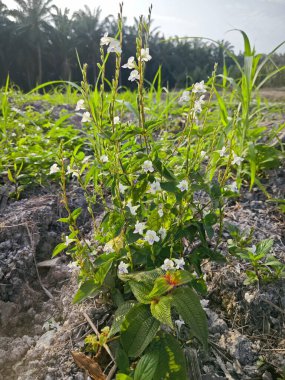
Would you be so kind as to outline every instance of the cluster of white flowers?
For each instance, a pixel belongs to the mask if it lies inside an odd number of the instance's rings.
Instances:
[[[108,46],[107,52],[110,53],[114,52],[121,55],[122,51],[120,44],[120,41],[114,38],[110,37],[108,37],[108,33],[105,33],[103,37],[101,38],[100,45],[103,46],[105,45]]]
[[[166,259],[165,258],[164,263],[161,267],[162,269],[166,271],[169,270],[175,270],[173,269],[179,270],[179,269],[183,270],[185,265],[185,262],[183,258],[179,259]]]
[[[196,94],[197,93],[204,93],[206,92],[206,88],[203,80],[194,84],[192,89],[192,93]],[[194,106],[194,112],[201,112],[202,110],[202,108],[201,107],[204,102],[204,95],[202,95],[199,99],[195,101]],[[190,101],[190,91],[183,91],[182,95],[181,96],[178,101],[180,103],[186,103]]]
[[[133,82],[137,80],[140,80],[140,75],[137,69],[137,65],[135,61],[135,57],[131,56],[130,58],[129,56],[127,63],[123,65],[122,64],[122,68],[126,68],[132,70],[128,78],[129,81]],[[139,60],[146,62],[152,59],[151,55],[149,53],[149,48],[143,49],[145,48],[142,48],[140,54]]]
[[[182,96],[179,98],[178,102],[181,103],[185,103],[189,101],[190,99],[190,92],[188,91],[183,91]]]

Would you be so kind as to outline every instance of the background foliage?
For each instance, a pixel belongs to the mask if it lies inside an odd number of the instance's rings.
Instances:
[[[105,32],[114,35],[116,28],[116,22],[114,16],[102,17],[100,8],[92,10],[86,6],[72,14],[67,9],[61,10],[53,4],[53,0],[16,0],[16,9],[10,9],[0,0],[0,86],[4,86],[8,73],[12,81],[26,92],[41,83],[59,79],[77,81],[81,81],[81,72],[77,62],[76,49],[82,62],[88,63],[88,79],[91,84],[95,82],[99,72],[97,65],[100,55],[100,39]],[[149,45],[153,60],[146,70],[146,79],[151,81],[161,64],[162,70],[163,85],[170,89],[187,87],[189,84],[209,77],[216,61],[221,72],[225,58],[232,77],[235,73],[235,66],[230,57],[225,57],[222,45],[233,53],[233,47],[228,41],[220,41],[220,45],[196,39],[179,39],[175,38],[165,41],[164,35],[153,27],[150,34]],[[135,48],[138,20],[134,19],[133,25],[124,27],[123,62],[132,55]],[[132,88],[127,79],[128,73],[122,69],[120,79],[120,85]],[[280,75],[273,78],[270,85],[279,86],[285,85],[285,78]],[[273,59],[280,67],[285,61],[285,54],[274,55]],[[113,63],[111,58],[106,68],[106,78],[111,79]],[[268,65],[268,70],[272,69],[274,65],[271,61]],[[237,59],[243,59],[241,53]]]

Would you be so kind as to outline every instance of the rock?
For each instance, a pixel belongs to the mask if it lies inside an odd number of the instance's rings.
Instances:
[[[246,336],[242,335],[236,330],[230,330],[222,335],[220,339],[219,344],[234,358],[242,365],[250,365],[256,360],[257,356],[252,349],[250,340]]]

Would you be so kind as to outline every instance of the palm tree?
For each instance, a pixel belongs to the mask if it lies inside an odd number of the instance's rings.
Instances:
[[[75,46],[78,51],[80,58],[84,58],[88,64],[89,68],[92,72],[93,78],[96,77],[97,69],[97,62],[99,62],[100,52],[99,50],[100,46],[100,38],[104,33],[105,29],[100,21],[101,12],[101,8],[95,8],[92,12],[89,7],[85,5],[84,10],[80,10],[74,13],[73,17],[74,27],[74,38]]]
[[[15,35],[16,41],[21,43],[22,51],[24,47],[25,56],[30,53],[33,60],[36,54],[37,70],[37,75],[36,79],[38,83],[42,83],[42,55],[44,43],[44,33],[51,28],[48,22],[50,18],[50,12],[53,7],[50,3],[54,0],[14,0],[19,7],[10,11],[10,15],[14,18],[17,24]],[[29,65],[29,71],[32,69]]]
[[[74,31],[73,26],[73,22],[69,16],[69,9],[65,8],[63,11],[57,7],[54,7],[56,13],[52,13],[52,20],[54,25],[54,29],[52,30],[51,37],[52,45],[50,54],[53,59],[53,63],[57,70],[56,70],[63,79],[71,79],[71,58],[70,56],[73,51],[75,59],[75,51],[74,42],[72,38]]]

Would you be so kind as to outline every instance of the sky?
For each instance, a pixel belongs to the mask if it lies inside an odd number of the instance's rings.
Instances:
[[[200,36],[222,40],[222,39],[230,41],[235,47],[236,53],[243,48],[242,36],[236,31],[228,31],[232,29],[241,29],[245,31],[256,48],[256,52],[268,53],[275,47],[285,39],[285,0],[151,0],[124,0],[124,14],[128,19],[128,23],[132,23],[133,17],[137,17],[142,14],[147,16],[148,8],[152,3],[153,7],[152,17],[154,20],[154,25],[167,36]],[[112,14],[117,14],[120,0],[54,0],[53,3],[61,8],[67,7],[72,12],[81,8],[84,4],[88,5],[91,9],[101,7],[103,17]],[[14,0],[2,0],[8,7],[12,6]],[[285,43],[279,51],[285,53]]]

